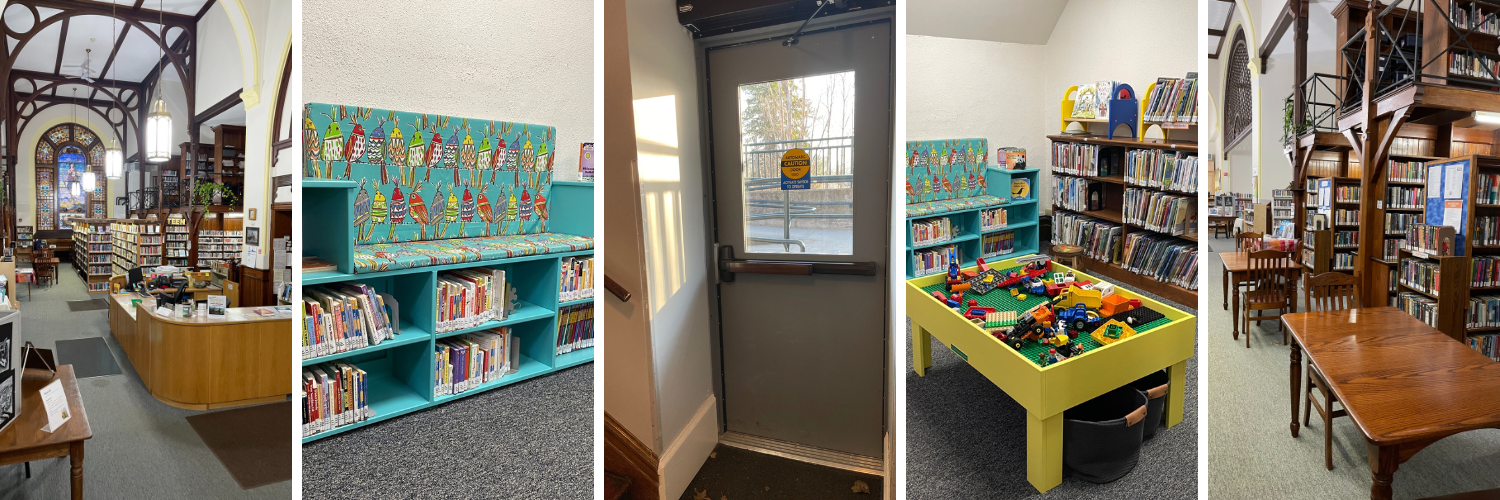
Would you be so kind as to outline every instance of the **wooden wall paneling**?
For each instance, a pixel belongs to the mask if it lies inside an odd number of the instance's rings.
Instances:
[[[659,459],[653,451],[625,428],[607,412],[605,412],[605,441],[604,466],[606,471],[621,475],[632,479],[628,490],[630,500],[659,500],[660,493]]]

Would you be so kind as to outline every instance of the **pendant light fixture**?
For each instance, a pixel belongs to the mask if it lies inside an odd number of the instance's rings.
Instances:
[[[78,109],[76,95],[77,87],[72,88],[73,94],[72,120],[70,125],[74,130],[72,135],[76,141],[77,139],[76,110]],[[69,178],[68,183],[70,193],[76,198],[82,194],[82,189],[80,185],[80,179],[74,178]],[[58,158],[61,165],[61,153]],[[85,155],[85,168],[87,168],[86,163],[86,152]]]
[[[171,155],[170,150],[172,119],[165,107],[164,97],[164,90],[162,86],[162,73],[163,69],[159,59],[157,71],[158,75],[158,83],[156,87],[157,98],[152,105],[146,121],[146,144],[147,150],[145,156],[146,161],[157,163],[168,161]],[[160,43],[165,43],[165,35],[167,31],[164,21],[161,2],[159,2],[159,24],[161,28]],[[164,59],[164,53],[159,45],[159,51]]]
[[[115,136],[113,127],[111,127],[110,141],[105,151],[105,174],[108,179],[117,179],[121,178],[123,167],[123,153]],[[112,3],[112,34],[110,41],[116,41],[115,20],[115,4]],[[105,115],[107,123],[109,121],[108,110]],[[109,111],[113,111],[113,105]],[[120,92],[117,88],[116,92]]]
[[[89,154],[85,151],[84,173],[81,177],[82,185],[82,191],[86,193],[92,193],[95,189],[97,180],[90,164]],[[86,111],[85,116],[86,122],[85,129],[92,132],[91,121],[89,117],[89,112],[94,111],[91,105],[90,110]],[[89,48],[86,52],[91,51]],[[76,87],[74,90],[76,95]]]

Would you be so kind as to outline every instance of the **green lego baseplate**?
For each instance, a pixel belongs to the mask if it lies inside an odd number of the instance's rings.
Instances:
[[[962,303],[962,309],[967,312],[969,299],[976,300],[978,306],[994,308],[998,311],[1016,311],[1020,315],[1038,304],[1050,301],[1050,297],[1026,293],[1026,300],[1019,300],[1009,292],[1013,287],[997,288],[982,296],[965,290]],[[1032,363],[1042,367],[1049,366],[1051,362],[1041,362],[1038,357],[1053,348],[1052,345],[1029,340],[1024,342],[1022,348],[1018,352]],[[1074,344],[1082,348],[1085,353],[1103,346],[1089,335],[1092,330],[1078,334],[1069,327],[1068,334]],[[1157,313],[1158,319],[1139,326],[1132,326],[1138,334],[1169,323],[1171,321]],[[946,282],[921,288],[930,296],[933,291],[943,292],[948,297]],[[1002,273],[1023,270],[1020,266],[1000,269]],[[1142,310],[1151,310],[1143,305]]]

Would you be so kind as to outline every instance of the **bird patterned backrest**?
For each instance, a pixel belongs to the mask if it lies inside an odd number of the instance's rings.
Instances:
[[[908,141],[906,145],[907,204],[958,199],[986,194],[984,175],[984,169],[988,162],[987,139],[948,139],[944,140]]]
[[[311,103],[304,106],[305,179],[348,180],[358,182],[353,209],[357,245],[501,235],[532,234],[546,231],[557,129],[549,126],[327,104]]]

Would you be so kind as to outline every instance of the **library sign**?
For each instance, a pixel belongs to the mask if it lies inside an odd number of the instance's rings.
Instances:
[[[809,155],[800,148],[795,148],[783,154],[781,161],[781,190],[810,190],[810,162]]]

